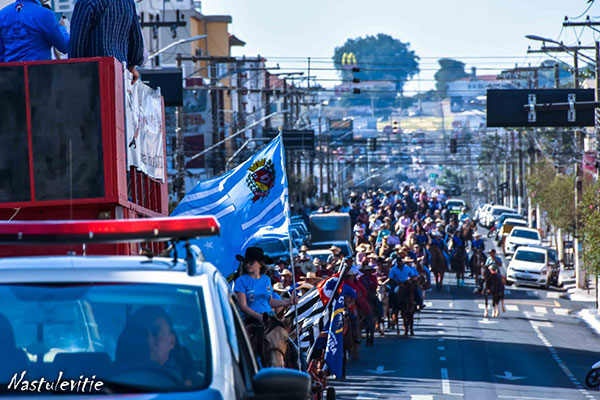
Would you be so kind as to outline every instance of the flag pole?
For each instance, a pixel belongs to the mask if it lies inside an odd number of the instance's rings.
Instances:
[[[288,193],[288,197],[286,213],[286,220],[288,232],[289,251],[290,261],[290,266],[292,274],[292,281],[293,279],[292,288],[292,294],[296,297],[296,282],[294,261],[293,252],[293,246],[290,231],[290,212],[291,214],[289,203],[289,191]],[[294,322],[296,329],[296,344],[299,352],[298,359],[298,369],[302,371],[301,360],[302,354],[302,350],[300,347],[300,336],[298,322],[298,313],[296,305],[294,305]],[[281,143],[281,153],[284,174],[287,176],[286,164],[282,133],[282,127],[279,127],[279,135]]]

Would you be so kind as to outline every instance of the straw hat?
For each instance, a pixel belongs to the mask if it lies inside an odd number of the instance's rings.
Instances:
[[[312,272],[308,272],[304,278],[304,281],[307,281],[312,280],[316,282],[323,280],[323,278],[316,275],[316,273]]]
[[[277,283],[273,284],[273,290],[276,292],[283,293],[287,292],[286,288],[284,288],[282,283],[280,282],[275,282]]]
[[[368,243],[360,243],[356,248],[357,251],[361,251],[368,252],[371,250],[371,245]]]
[[[302,245],[300,249],[301,252],[307,252],[309,250],[307,246],[306,245]]]
[[[477,231],[474,235],[475,238],[480,237],[481,237],[481,234],[478,232]]]
[[[309,290],[313,288],[315,286],[307,282],[303,282],[295,289],[299,290],[303,290],[304,289]]]
[[[336,253],[342,252],[341,251],[341,249],[339,247],[335,246],[331,246],[328,250],[333,252]]]
[[[280,274],[283,278],[283,276],[288,276],[289,274],[290,278],[292,276],[292,272],[290,270],[286,269],[284,269],[284,270],[280,272]]]
[[[413,263],[415,260],[411,257],[407,257],[409,256],[405,257],[401,260],[405,263]]]

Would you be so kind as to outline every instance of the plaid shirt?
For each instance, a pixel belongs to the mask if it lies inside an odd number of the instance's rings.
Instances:
[[[135,7],[133,0],[78,0],[75,5],[71,23],[71,38],[69,52],[69,58],[100,57],[111,56],[128,65],[141,65],[144,59],[144,47],[143,38]]]

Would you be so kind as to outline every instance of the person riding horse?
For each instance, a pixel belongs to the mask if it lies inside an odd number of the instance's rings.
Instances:
[[[450,258],[452,267],[457,276],[457,286],[465,286],[464,278],[464,274],[466,266],[467,259],[466,250],[466,242],[464,234],[462,230],[457,230],[451,240],[451,253]]]
[[[416,268],[411,265],[415,261],[409,257],[405,257],[403,260],[396,259],[396,264],[390,271],[388,278],[384,283],[384,285],[390,284],[390,303],[394,309],[398,308],[397,299],[400,285],[409,280],[409,279],[416,280],[419,278],[419,274]],[[415,285],[415,297],[420,309],[424,309],[423,296],[422,290],[419,285]]]
[[[485,250],[485,245],[480,233],[476,232],[474,235],[474,238],[471,242],[471,248],[472,254],[469,260],[469,265],[471,273],[471,277],[475,277],[476,281],[477,291],[481,285],[480,284],[481,280],[480,279],[481,272],[480,269],[483,263],[483,254]]]
[[[242,275],[235,280],[234,288],[240,304],[240,308],[243,314],[245,324],[251,336],[256,335],[263,335],[265,322],[268,316],[274,315],[272,307],[284,307],[299,303],[293,290],[291,296],[284,300],[278,300],[273,297],[274,290],[271,279],[265,274],[266,270],[266,264],[270,262],[270,258],[266,256],[261,248],[257,247],[248,247],[244,256],[237,255],[236,258],[241,264],[240,266]],[[256,354],[260,354],[260,348],[255,349]]]
[[[504,301],[504,279],[502,273],[502,261],[496,254],[495,248],[489,252],[489,256],[485,263],[485,267],[490,269],[494,273],[498,274],[500,285],[500,298],[503,312],[506,312]]]

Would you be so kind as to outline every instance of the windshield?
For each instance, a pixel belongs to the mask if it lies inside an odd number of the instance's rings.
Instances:
[[[536,231],[531,231],[519,229],[514,229],[512,232],[512,236],[515,237],[525,238],[526,239],[539,240],[539,233]]]
[[[455,200],[448,200],[446,203],[448,207],[462,207],[464,206],[464,202],[463,201]]]
[[[276,240],[270,240],[268,241],[260,241],[260,242],[256,244],[263,249],[264,253],[269,254],[287,253],[288,249],[283,242],[284,241]]]
[[[515,260],[516,260],[535,263],[544,263],[545,261],[545,257],[544,253],[530,251],[518,250],[515,256]]]
[[[40,390],[64,393],[149,392],[160,392],[198,389],[208,386],[210,353],[203,298],[201,288],[159,284],[123,284],[119,283],[89,284],[64,284],[0,285],[0,352],[3,361],[0,367],[0,385],[4,390],[17,391],[21,396],[23,382],[43,379],[48,382],[67,381],[81,382],[76,390],[61,390],[59,383],[53,390],[46,387]],[[86,378],[95,382],[91,390],[83,392],[81,386]]]
[[[348,246],[346,244],[342,244],[338,243],[334,244],[325,242],[321,243],[314,243],[311,245],[311,249],[315,250],[328,249],[332,247],[332,245],[333,245],[340,248],[341,249],[341,253],[345,256],[349,256],[350,254]]]
[[[519,215],[517,214],[502,214],[499,219],[499,222],[502,223],[507,219],[513,218],[515,219],[519,219],[523,218]]]
[[[511,210],[500,208],[496,209],[493,209],[492,214],[494,216],[498,216],[505,213],[510,212],[514,212],[514,210]]]

